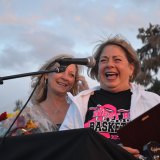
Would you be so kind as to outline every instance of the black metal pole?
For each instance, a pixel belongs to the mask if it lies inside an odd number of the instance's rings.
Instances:
[[[66,68],[66,66],[61,66],[56,68],[55,68],[51,70],[47,70],[43,71],[32,72],[20,74],[8,76],[2,77],[0,77],[0,84],[3,84],[3,81],[6,80],[18,78],[29,76],[42,74],[54,72],[59,73],[60,72],[64,72]]]

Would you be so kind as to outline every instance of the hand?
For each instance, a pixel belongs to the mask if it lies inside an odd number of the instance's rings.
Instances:
[[[89,89],[88,83],[87,82],[85,78],[85,77],[80,75],[80,76],[77,77],[77,83],[78,81],[77,85],[78,83],[78,88],[79,92],[84,90]]]
[[[139,150],[137,149],[132,148],[124,146],[121,146],[135,157],[138,158],[139,158],[140,154]]]

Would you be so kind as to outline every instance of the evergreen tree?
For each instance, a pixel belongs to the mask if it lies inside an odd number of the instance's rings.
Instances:
[[[143,47],[137,50],[138,55],[141,62],[142,69],[136,80],[136,82],[141,84],[147,87],[148,89],[149,90],[156,93],[160,95],[160,90],[156,89],[159,88],[160,88],[160,77],[158,77],[158,73],[160,70],[160,25],[153,25],[150,23],[148,28],[147,29],[141,28],[138,29],[139,33],[137,36],[138,39],[141,39],[143,46]]]

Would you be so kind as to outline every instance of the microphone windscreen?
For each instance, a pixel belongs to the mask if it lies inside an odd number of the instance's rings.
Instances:
[[[95,66],[96,65],[96,61],[94,57],[90,56],[92,57],[88,57],[88,65],[87,66],[91,68]]]

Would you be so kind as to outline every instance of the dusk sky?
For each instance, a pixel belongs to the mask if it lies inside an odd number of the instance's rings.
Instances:
[[[143,27],[148,29],[149,23],[156,24],[160,24],[160,0],[114,0],[110,1],[104,0],[28,0],[0,0],[0,77],[30,72],[34,72],[47,60],[58,54],[65,53],[73,54],[76,58],[84,58],[92,55],[92,51],[99,40],[104,40],[105,38],[119,34],[126,38],[131,43],[135,49],[141,48],[142,46],[141,41],[136,38],[139,28]],[[21,99],[25,103],[31,90],[30,85],[31,80],[30,77],[25,77],[12,80],[6,80],[3,85],[0,85],[0,113],[6,111],[12,111],[15,105],[16,100]],[[96,85],[96,82],[92,81],[86,77],[89,82],[90,87]]]

